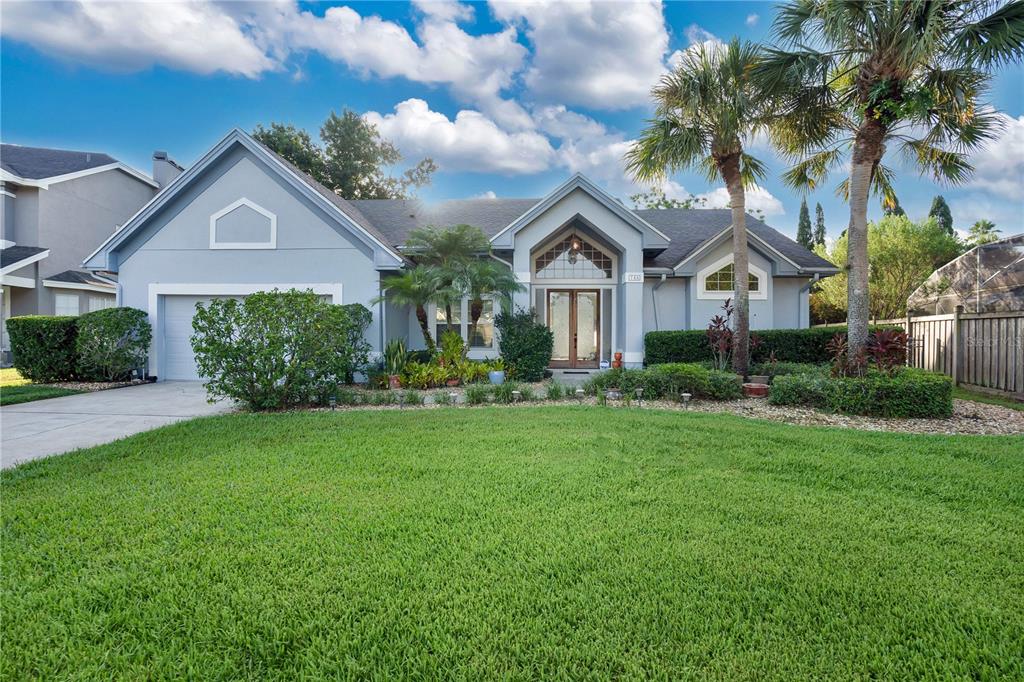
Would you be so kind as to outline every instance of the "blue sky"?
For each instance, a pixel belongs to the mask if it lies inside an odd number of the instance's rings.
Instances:
[[[623,174],[620,158],[649,115],[647,92],[676,52],[700,41],[740,38],[769,41],[774,4],[759,2],[589,3],[354,3],[308,4],[283,1],[257,3],[5,3],[0,44],[0,134],[5,142],[107,152],[148,173],[153,149],[164,149],[183,164],[190,164],[233,126],[251,130],[257,123],[290,122],[315,132],[330,110],[348,107],[365,115],[402,149],[410,162],[429,154],[442,168],[421,195],[427,200],[487,194],[514,197],[542,196],[572,172],[581,171],[624,199],[637,189]],[[1007,235],[1024,231],[1024,69],[1014,65],[998,73],[990,100],[1008,118],[1005,138],[975,158],[978,174],[966,188],[938,187],[912,170],[901,172],[896,186],[902,205],[912,217],[925,215],[934,195],[941,192],[952,206],[956,227],[964,230],[978,218],[991,218]],[[773,173],[747,204],[764,209],[768,222],[793,235],[801,198],[776,179],[785,165],[764,146],[755,144],[752,152],[767,160]],[[670,194],[706,194],[710,205],[724,205],[724,190],[696,174],[681,173],[665,187]],[[823,204],[831,236],[845,228],[848,208],[831,193],[838,177],[808,198]]]

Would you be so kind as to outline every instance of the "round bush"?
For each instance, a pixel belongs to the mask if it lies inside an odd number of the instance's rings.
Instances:
[[[537,321],[532,310],[517,309],[516,311],[502,311],[494,321],[500,335],[501,355],[512,377],[519,381],[530,382],[542,380],[550,362],[553,349],[553,334],[547,326]]]
[[[128,307],[118,307],[91,312],[78,317],[78,332],[75,346],[78,358],[79,377],[91,381],[116,381],[130,379],[133,369],[144,368],[148,351],[152,338],[152,328],[144,311]]]
[[[22,316],[9,319],[7,325],[14,366],[23,377],[34,382],[48,382],[67,381],[75,379],[77,366],[76,347],[77,325],[79,318],[71,316]]]
[[[372,315],[365,307],[357,304],[342,306],[327,303],[314,293],[292,290],[256,293],[242,299],[214,299],[206,305],[199,304],[193,322],[192,344],[199,373],[208,378],[206,386],[210,396],[232,398],[252,409],[276,409],[291,406],[324,402],[339,384],[350,382],[354,373],[363,369],[368,361],[369,345],[363,337]]]

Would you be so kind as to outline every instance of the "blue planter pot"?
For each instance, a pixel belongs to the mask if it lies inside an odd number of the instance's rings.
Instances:
[[[492,385],[500,385],[504,383],[505,379],[505,372],[501,370],[487,372],[488,374],[489,380]]]

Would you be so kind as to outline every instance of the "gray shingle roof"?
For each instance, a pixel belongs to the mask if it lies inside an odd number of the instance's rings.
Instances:
[[[0,168],[21,178],[34,180],[48,178],[116,163],[117,159],[103,153],[31,147],[12,144],[1,144],[0,149]]]
[[[270,148],[253,138],[253,140],[301,178],[312,188],[334,205],[357,224],[385,245],[393,247],[399,245],[392,241],[379,229],[375,223],[369,220],[354,206],[354,202],[344,199],[321,183]]]
[[[68,270],[57,274],[45,277],[46,280],[76,284],[85,284],[95,286],[108,287],[113,291],[115,287],[113,282],[100,278],[90,273],[74,270]]]
[[[534,206],[541,199],[469,199],[444,201],[430,206],[416,200],[353,200],[348,202],[383,233],[390,244],[401,246],[413,229],[426,226],[446,226],[463,223],[478,226],[491,238]],[[645,267],[673,267],[698,248],[731,225],[731,212],[727,209],[641,209],[634,212],[654,227],[665,233],[671,240],[669,247],[656,256],[645,259]],[[759,220],[747,216],[748,229],[795,263],[805,268],[828,268],[832,265]]]
[[[19,246],[15,245],[6,248],[0,249],[0,268],[5,268],[43,252],[47,250],[45,247],[39,247]]]

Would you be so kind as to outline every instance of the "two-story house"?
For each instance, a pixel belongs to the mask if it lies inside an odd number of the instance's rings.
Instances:
[[[0,281],[2,285],[2,350],[6,362],[9,349],[5,322],[10,316],[31,315],[75,315],[115,305],[117,282],[108,277],[81,269],[81,261],[155,196],[162,185],[169,183],[182,169],[162,152],[154,153],[154,176],[150,177],[106,154],[2,144],[0,148],[0,247]]]

